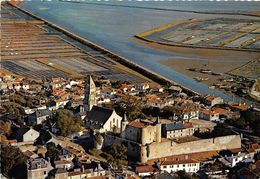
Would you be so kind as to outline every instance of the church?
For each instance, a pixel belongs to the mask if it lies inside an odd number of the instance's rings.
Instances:
[[[84,103],[83,101],[84,106],[84,110],[85,110],[87,114],[84,120],[86,124],[86,128],[88,128],[100,133],[109,132],[120,133],[121,129],[121,127],[122,117],[121,117],[116,113],[114,109],[105,108],[103,107],[97,106],[97,100],[96,87],[94,82],[91,76],[90,75],[87,81],[86,80],[85,94]]]

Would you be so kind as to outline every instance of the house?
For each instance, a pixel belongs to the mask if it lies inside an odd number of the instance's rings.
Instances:
[[[182,92],[182,88],[177,86],[171,86],[170,85],[169,90],[176,93],[181,93]]]
[[[239,112],[238,114],[235,112],[230,111],[226,109],[215,107],[210,110],[214,111],[214,113],[219,114],[219,118],[222,120],[229,119],[235,119],[240,117]]]
[[[86,125],[87,128],[90,128],[101,133],[110,131],[111,132],[120,132],[121,127],[121,123],[122,117],[116,114],[115,110],[110,109],[102,107],[94,106],[93,106],[91,110],[87,116],[85,117]]]
[[[252,164],[254,161],[254,159],[250,157],[251,156],[247,153],[239,152],[235,154],[234,153],[230,153],[225,155],[225,159],[229,162],[230,167],[234,167],[236,164],[240,162],[249,163],[251,162]]]
[[[199,114],[199,118],[204,120],[213,121],[219,121],[219,113],[217,111],[213,111],[208,109],[203,109],[201,110],[200,110]]]
[[[31,151],[28,150],[22,153],[29,159],[33,160],[39,157],[39,155]]]
[[[186,159],[184,160],[178,160],[162,161],[160,165],[160,170],[165,171],[169,172],[168,173],[180,171],[184,170],[186,172],[191,173],[195,173],[199,170],[200,166],[200,162],[192,159]]]
[[[70,160],[57,160],[59,161],[54,161],[55,168],[58,168],[67,169],[67,170],[72,168],[73,166],[73,162]]]
[[[126,84],[122,84],[120,88],[124,93],[129,92],[135,91],[135,88],[133,86]]]
[[[162,127],[162,133],[163,137],[172,139],[182,137],[190,136],[194,134],[195,130],[192,125],[193,124],[186,122],[187,123],[178,122],[180,123],[175,123],[163,124]]]
[[[45,121],[50,118],[50,117],[52,114],[52,112],[48,109],[40,109],[42,110],[37,110],[32,114],[28,116],[28,123],[30,124],[34,124],[32,123],[39,125],[37,124],[41,124],[44,120]]]
[[[40,135],[38,131],[37,131],[32,128],[30,128],[26,126],[21,126],[16,132],[15,134],[16,136],[17,141],[19,142],[23,142],[34,143],[34,142],[39,136]]]
[[[27,166],[27,178],[30,179],[45,179],[48,175],[48,173],[51,167],[50,168],[50,163],[46,160],[42,158],[36,158],[38,159],[30,160],[28,161]]]
[[[161,171],[156,167],[151,165],[146,165],[144,166],[138,166],[135,168],[135,172],[141,177],[146,177],[156,174],[157,174]]]
[[[66,169],[60,168],[56,168],[54,169],[49,172],[49,176],[52,178],[57,179],[67,179],[68,177],[68,173]]]
[[[182,119],[184,120],[188,120],[188,121],[192,119],[199,119],[199,110],[195,109],[190,109],[192,110],[186,109],[185,108],[182,112]]]
[[[245,104],[243,104],[235,102],[230,102],[228,103],[231,109],[235,111],[245,111],[249,109],[249,108],[250,107]]]
[[[33,114],[34,112],[38,110],[42,110],[48,108],[44,105],[42,106],[38,106],[35,108],[23,107],[23,109],[26,115],[27,114],[30,115],[28,114]]]
[[[247,150],[247,151],[251,158],[254,158],[255,155],[260,153],[260,144],[256,143],[252,144],[251,144]]]
[[[150,88],[149,84],[145,83],[140,83],[142,84],[137,84],[135,85],[135,89],[140,91],[144,91]]]
[[[208,95],[209,96],[207,96],[202,99],[202,103],[206,105],[206,106],[210,106],[211,107],[217,104],[222,104],[224,101],[222,98]]]

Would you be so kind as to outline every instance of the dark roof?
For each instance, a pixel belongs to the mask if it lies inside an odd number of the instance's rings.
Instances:
[[[23,136],[26,132],[30,130],[30,128],[26,126],[21,126],[17,131],[17,135],[19,136]]]
[[[168,131],[176,130],[185,129],[185,128],[184,124],[180,122],[181,123],[175,123],[165,124],[165,130]]]
[[[48,109],[42,109],[38,110],[33,114],[37,116],[36,117],[48,116],[52,114],[52,112]]]
[[[0,120],[7,120],[11,121],[15,123],[18,123],[20,121],[18,119],[15,115],[7,113],[5,114],[4,114],[0,116]]]
[[[109,119],[113,112],[113,110],[111,109],[106,108],[97,106],[93,106],[91,110],[87,116],[86,115],[86,119],[85,117],[87,127],[94,128],[94,129],[98,129],[102,128],[102,127],[108,119]]]

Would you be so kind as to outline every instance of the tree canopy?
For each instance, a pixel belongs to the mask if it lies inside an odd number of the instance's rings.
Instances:
[[[1,145],[1,173],[5,176],[7,176],[11,178],[15,178],[24,177],[21,175],[25,174],[22,172],[14,172],[16,171],[22,167],[26,166],[25,165],[26,158],[19,148],[7,145]],[[17,176],[15,175],[19,175],[19,177]],[[23,170],[26,171],[26,170],[27,169]]]
[[[66,109],[58,109],[53,119],[53,122],[56,122],[56,127],[61,131],[59,131],[60,133],[59,134],[63,136],[68,136],[76,132],[79,132],[81,127],[82,122],[79,118],[75,117],[71,111]]]
[[[46,147],[47,147],[46,157],[49,157],[52,162],[59,157],[60,154],[61,156],[61,148],[57,146],[52,142],[49,143],[48,142]]]
[[[107,150],[107,154],[108,153],[106,156],[108,163],[109,163],[113,166],[111,167],[118,168],[122,168],[123,164],[124,165],[127,158],[127,149],[125,145],[121,144],[114,144],[116,143],[112,144]]]

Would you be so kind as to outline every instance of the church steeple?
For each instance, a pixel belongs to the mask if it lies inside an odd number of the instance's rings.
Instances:
[[[128,124],[128,122],[126,112],[124,112],[123,118],[121,122],[121,137],[124,138],[125,136],[125,131],[126,127]]]
[[[126,112],[124,112],[123,120],[121,121],[127,122],[128,120],[127,119]]]
[[[95,106],[97,102],[96,101],[96,87],[94,82],[91,76],[90,75],[86,81],[85,92],[84,103],[83,101],[84,105],[84,110],[87,112],[91,110],[94,104]]]

